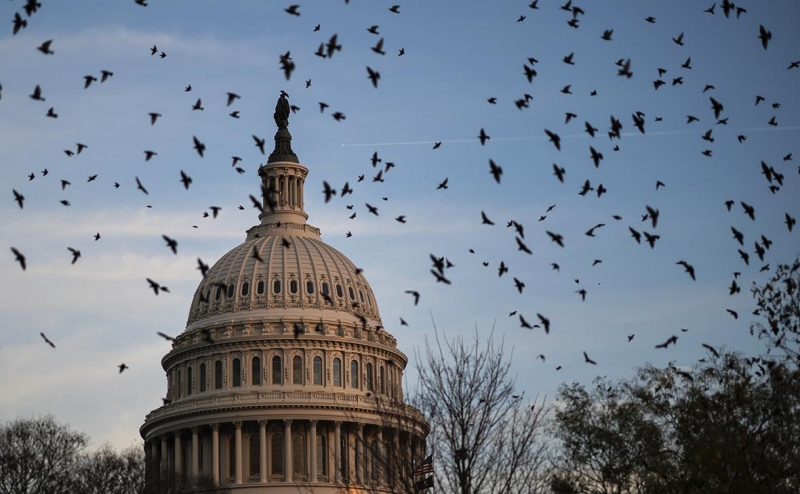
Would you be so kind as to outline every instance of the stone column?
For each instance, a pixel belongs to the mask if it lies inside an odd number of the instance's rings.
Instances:
[[[292,422],[291,418],[284,420],[284,452],[285,482],[293,482],[292,461],[292,430],[291,428]]]
[[[211,424],[212,430],[212,480],[214,485],[219,485],[220,476],[219,465],[219,423]]]
[[[174,471],[177,482],[180,482],[183,468],[182,461],[182,440],[181,431],[179,430],[174,432]]]
[[[341,466],[342,462],[341,453],[341,429],[342,421],[335,421],[334,424],[335,428],[334,451],[334,470],[335,468],[334,476],[336,484],[341,483]]]
[[[311,482],[317,482],[317,455],[316,446],[317,424],[317,420],[310,420],[309,423],[309,456],[310,471],[309,480]]]
[[[364,439],[364,423],[357,423],[357,435],[355,447],[355,464],[356,478],[358,483],[365,484],[367,483],[366,477],[369,473],[364,471],[364,457],[365,453],[364,450],[365,446]]]
[[[266,483],[268,478],[267,469],[267,455],[266,434],[266,430],[267,420],[259,420],[259,429],[260,439],[259,443],[260,449],[260,483]]]
[[[394,475],[394,482],[396,485],[398,478],[406,478],[404,469],[405,461],[400,449],[400,429],[394,429],[393,446],[394,449],[391,461],[393,463]]]
[[[383,426],[378,426],[376,438],[378,446],[378,456],[377,460],[378,468],[378,481],[379,485],[385,485],[386,481],[386,472],[385,465],[386,461],[385,446],[383,440]]]
[[[234,422],[235,430],[235,446],[235,484],[242,484],[242,421],[238,421]]]
[[[191,476],[196,478],[199,474],[199,432],[198,427],[191,427],[192,436],[191,471]]]

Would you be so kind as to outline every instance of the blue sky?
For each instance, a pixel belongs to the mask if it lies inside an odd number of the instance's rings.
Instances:
[[[159,362],[170,346],[155,334],[183,331],[191,298],[200,280],[195,259],[212,262],[244,240],[244,231],[258,221],[247,196],[258,192],[257,166],[265,161],[250,136],[273,137],[273,104],[282,89],[301,110],[289,118],[294,150],[310,172],[305,193],[309,223],[322,228],[323,238],[362,267],[377,296],[384,324],[410,359],[407,386],[414,386],[413,356],[436,327],[447,336],[503,336],[525,396],[554,395],[559,383],[628,376],[643,363],[690,365],[703,355],[702,342],[753,353],[764,348],[748,331],[754,306],[748,287],[769,277],[760,267],[793,260],[800,252],[799,231],[788,232],[783,214],[799,217],[800,68],[786,70],[800,55],[800,4],[791,2],[736,2],[748,10],[738,18],[702,12],[713,2],[573,2],[584,10],[576,30],[567,24],[573,15],[544,0],[535,11],[524,2],[402,2],[399,15],[387,10],[394,2],[354,0],[302,2],[299,18],[283,12],[290,2],[150,0],[146,9],[128,1],[46,1],[16,36],[10,23],[22,0],[0,4],[0,17],[9,20],[0,37],[0,177],[8,198],[0,205],[2,245],[0,288],[0,419],[49,412],[91,435],[94,444],[133,445],[145,414],[159,405],[167,385]],[[428,254],[447,257],[455,266],[446,272],[452,286],[434,282]],[[551,319],[551,334],[521,328],[513,310],[534,324],[538,312]],[[762,160],[784,175],[784,185],[774,195],[760,169]],[[323,202],[322,180],[340,188],[349,181],[355,194]],[[344,48],[328,60],[313,55],[334,33]],[[653,250],[632,240],[628,227],[661,235]],[[376,150],[383,161],[397,164],[376,184],[370,158]],[[279,67],[279,56],[289,50],[297,68],[288,82]],[[511,219],[523,225],[530,255],[518,251]],[[774,242],[762,263],[756,258],[754,244],[762,234]],[[115,75],[84,90],[82,77],[106,69]],[[602,196],[577,194],[586,179],[609,190]],[[156,297],[147,287],[146,276],[169,286],[171,293]],[[620,141],[607,139],[612,114],[624,124]],[[709,96],[723,103],[727,126],[716,123]],[[640,220],[648,205],[661,211],[657,227]],[[616,60],[631,59],[632,78],[619,77]],[[10,246],[26,254],[29,269],[23,272],[14,261]],[[535,57],[537,75],[529,84],[522,66]],[[644,112],[646,134],[634,129],[631,114]],[[490,158],[504,169],[500,185],[489,174]],[[734,271],[741,272],[739,295],[727,295]],[[177,257],[164,246],[162,233],[179,240]],[[758,40],[759,24],[773,33],[767,50]],[[674,263],[681,259],[695,266],[697,282]],[[546,139],[545,128],[562,136],[560,152]],[[192,150],[192,135],[207,145],[204,159]],[[679,342],[665,351],[653,348],[675,333]],[[378,89],[368,81],[366,66],[381,72]],[[201,217],[210,206],[223,207],[217,221]],[[565,184],[553,177],[553,163],[566,168]],[[740,200],[756,207],[756,221],[745,216]],[[179,183],[181,169],[194,179],[188,192]],[[50,38],[54,55],[43,55],[35,48]],[[547,230],[564,235],[564,249],[549,240]],[[598,169],[592,164],[589,146],[604,154]],[[732,238],[731,225],[746,235],[743,248]],[[666,69],[663,88],[653,89],[659,68]],[[236,154],[247,173],[239,174],[229,165]],[[26,197],[24,210],[13,201],[12,188]],[[423,294],[418,307],[404,291],[414,289]],[[526,109],[514,105],[525,93],[534,97]],[[46,102],[28,98],[38,83]],[[385,57],[369,50],[383,37]],[[476,138],[481,128],[492,138],[482,147]],[[80,142],[90,146],[79,155],[66,156]],[[58,345],[54,351],[39,338],[40,330]],[[594,139],[584,131],[585,121],[600,130]],[[592,239],[583,233],[597,223],[604,223]],[[364,204],[378,205],[380,217],[369,215]],[[242,97],[226,109],[227,91]],[[738,247],[750,253],[749,267],[739,258]],[[82,250],[74,266],[67,246]],[[583,350],[599,363],[596,367],[583,363]],[[526,283],[522,295],[515,289],[512,276]],[[500,260],[509,266],[509,274],[497,277]],[[605,29],[614,29],[611,42],[600,39]],[[481,225],[481,210],[497,224]],[[154,43],[167,57],[149,56]],[[116,366],[123,361],[131,368],[119,376]],[[347,116],[341,123],[330,117],[336,110]],[[163,114],[151,127],[148,112]],[[135,176],[150,193],[136,191]],[[201,97],[205,111],[190,110]],[[711,128],[714,143],[700,139]],[[145,149],[159,154],[145,163]],[[671,40],[684,32],[683,47]],[[561,61],[574,52],[574,66]],[[52,105],[58,119],[44,116]],[[435,189],[447,177],[449,189]],[[737,201],[729,213],[724,201]],[[578,116],[565,124],[567,111]],[[378,24],[379,36],[366,31]]]

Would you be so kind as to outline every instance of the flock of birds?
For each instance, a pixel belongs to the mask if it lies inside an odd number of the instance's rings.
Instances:
[[[633,241],[656,249],[660,236],[658,228],[660,209],[643,203],[639,221],[626,227]],[[745,235],[733,225],[731,229],[742,263],[749,266],[753,255],[763,263],[773,241],[763,235],[753,241],[753,251],[746,250]],[[374,151],[367,166],[371,165],[371,171],[357,174],[352,181],[356,184],[366,181],[369,172],[373,183],[383,183],[395,165]],[[686,126],[710,119],[715,125],[728,125],[724,103],[708,94],[708,106],[700,116],[686,115]],[[515,310],[508,315],[518,318],[520,327],[528,330],[541,329],[547,334],[556,329],[544,313],[535,313],[535,320]],[[16,12],[12,21],[14,36],[27,27],[42,6],[38,0],[26,0],[22,13]],[[447,257],[431,254],[431,274],[437,283],[452,284],[447,271],[455,266]],[[787,180],[783,173],[762,160],[760,169],[773,195],[781,190]],[[586,11],[569,0],[557,7],[565,13],[565,21],[571,28],[578,29]],[[353,194],[355,189],[348,180],[341,188],[322,180],[324,203]],[[618,151],[626,118],[611,115],[606,133],[613,145],[613,151]],[[326,42],[322,41],[314,55],[329,60],[343,49],[337,34],[332,34]],[[516,250],[532,256],[533,250],[528,246],[523,224],[511,219],[506,226],[513,229]],[[278,68],[288,82],[299,69],[289,50],[279,55]],[[720,4],[721,16],[738,20],[749,13],[743,7],[726,0]],[[734,207],[741,207],[743,214],[752,221],[756,220],[756,209],[746,202],[732,198],[720,206],[732,211]],[[84,90],[90,90],[93,84],[107,82],[115,74],[110,70],[104,69],[84,77]],[[380,25],[370,25],[365,29],[379,39],[369,49],[380,57],[388,54],[384,38],[380,36]],[[526,286],[520,275],[511,273],[505,261],[497,263],[498,278],[508,274],[518,292],[522,294]],[[537,58],[529,57],[523,65],[522,78],[529,83],[540,77]],[[581,197],[593,193],[599,198],[609,191],[602,183],[593,184],[587,178],[577,192]],[[619,77],[630,79],[634,77],[634,62],[629,57],[617,60],[615,69]],[[773,33],[762,24],[753,38],[765,51],[769,49]],[[486,179],[503,184],[503,168],[489,158]],[[630,115],[631,126],[644,135],[647,125],[645,113],[638,111]],[[698,133],[709,147],[701,153],[707,157],[713,157],[714,131],[713,127]],[[599,168],[605,158],[598,145],[589,145],[588,156],[595,168]],[[35,48],[45,56],[54,56],[58,47],[57,40],[48,39]],[[543,134],[558,152],[562,150],[563,139],[555,130],[543,129]],[[562,233],[547,229],[544,234],[558,247],[565,248],[569,242]],[[381,73],[371,65],[366,65],[366,78],[375,89],[379,87]],[[657,76],[652,83],[655,91],[670,84],[666,69],[659,68]],[[679,259],[675,261],[693,281],[698,276],[695,267],[687,260]],[[534,97],[526,93],[512,101],[517,109],[526,110]],[[167,287],[148,277],[146,286],[156,294],[170,292]],[[267,138],[252,135],[255,146],[262,155],[268,155]],[[604,132],[586,120],[582,129],[593,140]],[[42,86],[36,84],[29,97],[36,102],[47,102]],[[80,155],[90,146],[76,142],[75,149],[64,149],[65,155],[71,158]],[[12,245],[11,250],[22,271],[28,266],[24,253]],[[553,175],[559,183],[565,183],[566,167],[553,163]],[[193,148],[201,159],[207,146],[198,136],[192,136]],[[541,8],[536,0],[528,5],[530,12],[519,16],[516,22],[523,22]],[[167,235],[162,237],[172,254],[178,255],[178,241]],[[741,292],[737,281],[741,273],[736,271],[728,289],[730,296]],[[180,170],[180,183],[188,191],[194,180],[187,172]],[[491,141],[491,136],[481,127],[476,138],[482,147]],[[234,105],[242,98],[238,93],[226,92],[226,108]],[[81,250],[67,246],[72,265],[81,260]],[[665,349],[677,343],[678,335],[672,335],[654,348]],[[287,15],[298,17],[303,14],[300,5],[291,5],[284,9]],[[485,211],[480,211],[480,224],[489,227],[497,225]],[[26,197],[15,188],[12,192],[14,201],[23,210]],[[153,111],[146,114],[150,126],[158,126],[161,113]],[[154,44],[149,50],[150,56],[165,59],[167,53]],[[586,237],[594,237],[607,223],[597,223],[585,232]],[[790,233],[796,227],[796,219],[785,211],[785,225]],[[576,277],[576,294],[585,302],[588,292]],[[239,164],[243,158],[233,155],[231,167],[239,174],[246,172]],[[605,29],[599,38],[604,42],[613,42],[614,29]],[[204,112],[203,100],[199,96],[188,111]],[[379,207],[365,202],[365,213],[380,216]],[[212,206],[202,216],[217,218],[222,207]],[[576,55],[573,51],[562,58],[565,65],[576,65]],[[143,152],[145,162],[158,157],[157,151],[147,148]],[[416,306],[421,299],[420,291],[406,290]],[[138,192],[150,194],[137,175],[134,179]],[[682,32],[671,38],[675,45],[686,46]],[[348,218],[353,221],[357,216],[354,204],[347,204]],[[346,119],[344,112],[328,112],[338,123]],[[59,118],[55,106],[42,113],[48,118]],[[444,191],[451,186],[446,176],[435,188]],[[252,206],[263,211],[261,199],[250,195]],[[577,119],[578,115],[569,111],[565,113],[565,125]],[[684,84],[683,75],[671,79],[672,87]],[[198,268],[204,276],[209,266],[198,258]],[[690,55],[681,66],[684,71],[693,68]],[[788,61],[788,70],[800,69],[799,61]],[[542,222],[557,205],[553,204],[539,217]],[[396,16],[402,12],[398,4],[387,8]],[[491,105],[497,105],[501,99],[491,95],[486,101]],[[398,215],[393,220],[402,224],[407,222],[407,215]],[[703,13],[717,15],[715,2]],[[330,105],[320,100],[319,111],[324,114]],[[595,361],[583,350],[584,362],[596,365]],[[241,111],[231,108],[230,117],[238,120]],[[655,192],[667,186],[662,180],[656,180]],[[572,95],[572,85],[566,85],[559,92]],[[55,344],[43,333],[39,333],[46,343],[55,349]],[[701,93],[713,92],[714,86],[707,83]],[[775,115],[765,123],[774,127],[778,125]],[[69,180],[61,179],[61,191],[71,185]],[[624,221],[622,215],[614,214],[609,219],[618,222]],[[747,135],[739,134],[736,138],[741,145],[747,140]],[[440,149],[444,141],[434,141],[432,151]],[[147,8],[147,0],[134,0],[135,4]],[[656,17],[645,17],[642,22],[657,23]],[[767,100],[756,94],[756,107]],[[396,56],[405,56],[405,49],[398,46]],[[118,366],[120,374],[129,367],[123,363]],[[783,162],[793,161],[790,153],[783,157]],[[559,263],[550,263],[553,270],[560,271]],[[770,271],[767,263],[760,266],[760,271]],[[192,93],[192,85],[186,85],[183,92]],[[292,114],[301,110],[295,105],[290,105]],[[312,86],[311,78],[305,80],[305,89]],[[48,177],[48,169],[43,169],[39,176]],[[29,173],[28,181],[38,178],[35,173]],[[315,24],[313,32],[321,31],[321,24]],[[771,104],[772,110],[779,110],[780,103]],[[738,312],[728,309],[732,317],[738,318]],[[97,174],[88,176],[88,182],[95,181]],[[71,204],[65,199],[60,202],[67,208]],[[98,231],[93,240],[98,241],[102,238]],[[595,259],[592,266],[602,263],[602,259]],[[635,335],[630,334],[626,341],[631,342]],[[541,354],[536,357],[543,361],[547,358]],[[113,187],[120,188],[120,182],[114,182]],[[400,325],[409,324],[401,317]],[[593,90],[589,96],[598,96]],[[282,97],[290,97],[282,91]]]

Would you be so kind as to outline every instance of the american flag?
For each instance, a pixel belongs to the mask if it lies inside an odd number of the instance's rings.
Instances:
[[[431,454],[422,461],[415,469],[412,476],[417,476],[434,473],[433,460],[433,455]]]

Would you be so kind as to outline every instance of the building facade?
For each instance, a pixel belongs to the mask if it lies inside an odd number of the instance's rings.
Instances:
[[[319,229],[306,223],[304,187],[308,172],[291,149],[286,95],[282,95],[276,108],[275,149],[258,172],[262,182],[261,222],[248,230],[245,241],[221,257],[204,276],[191,303],[186,329],[174,340],[171,351],[161,360],[168,380],[166,404],[148,414],[140,432],[145,441],[148,484],[152,491],[222,489],[237,493],[270,493],[409,492],[413,490],[412,470],[423,460],[429,427],[421,413],[403,402],[402,378],[408,359],[397,347],[396,339],[383,328],[375,296],[365,277],[345,255],[321,241]]]

